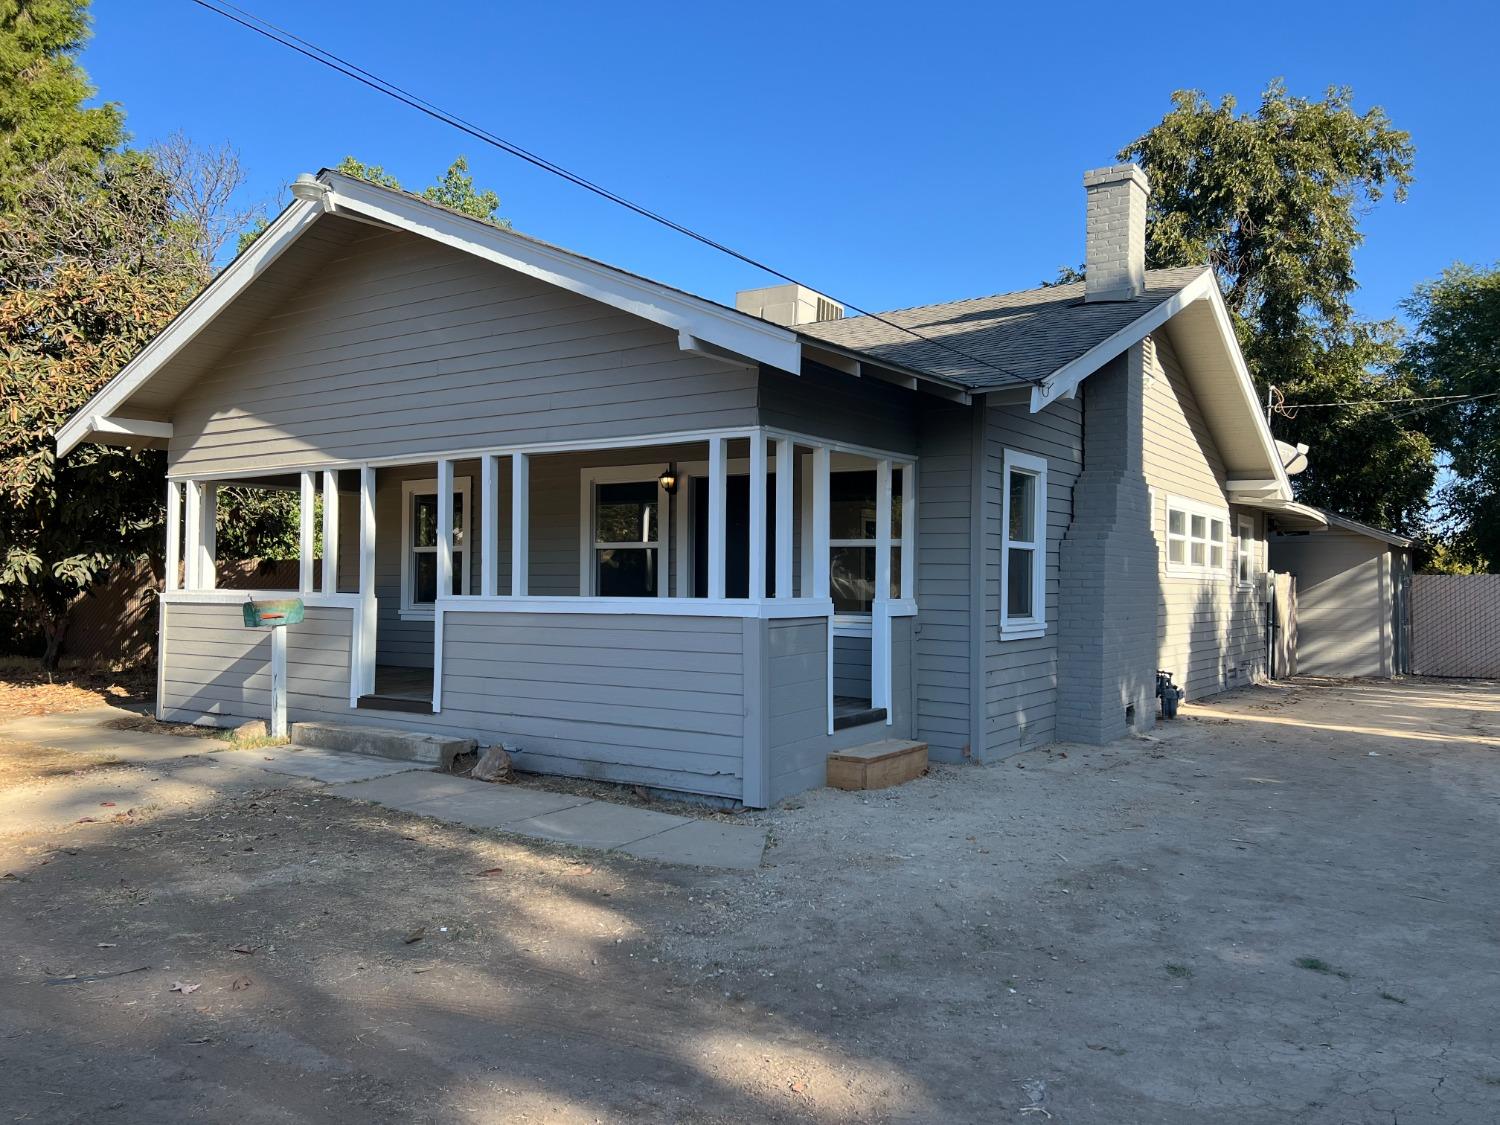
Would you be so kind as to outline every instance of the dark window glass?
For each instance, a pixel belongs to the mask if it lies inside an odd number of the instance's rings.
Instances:
[[[432,547],[437,545],[437,501],[435,495],[415,495],[413,499],[414,507],[413,516],[412,543],[413,547]]]
[[[872,471],[837,472],[830,474],[830,540],[876,539],[876,472]]]
[[[1029,548],[1019,548],[1011,547],[1008,556],[1007,593],[1006,615],[1011,618],[1027,618],[1033,615],[1033,550]]]
[[[413,604],[431,604],[435,602],[437,587],[437,555],[431,552],[414,553],[413,587],[412,598]]]
[[[876,552],[874,547],[835,547],[830,549],[830,581],[835,611],[841,613],[871,613],[875,587],[875,560]]]
[[[596,486],[595,519],[595,540],[599,543],[633,543],[654,541],[658,534],[657,512],[658,486],[655,481],[641,482],[601,483]]]
[[[596,550],[596,587],[599,597],[648,597],[657,595],[656,550],[637,548],[608,548]]]

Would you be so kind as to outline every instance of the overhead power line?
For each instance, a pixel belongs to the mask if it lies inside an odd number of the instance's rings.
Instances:
[[[224,0],[190,0],[194,4],[462,132],[647,219],[786,282],[823,292],[772,266],[613,191],[538,154],[501,137],[265,19]],[[994,372],[1038,387],[1043,380],[1015,372],[830,294],[824,294],[858,314]],[[942,379],[937,372],[926,372]]]
[[[1318,403],[1282,403],[1276,404],[1290,410],[1295,410],[1326,407],[1357,406],[1383,404],[1406,404],[1472,401],[1497,396],[1500,392],[1487,392],[1470,395],[1455,395],[1346,400]]]

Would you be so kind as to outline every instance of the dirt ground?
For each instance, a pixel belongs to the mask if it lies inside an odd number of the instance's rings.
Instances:
[[[942,767],[903,788],[868,795],[821,790],[761,815],[773,836],[762,871],[727,874],[556,848],[350,803],[254,770],[215,765],[210,747],[169,763],[0,742],[0,798],[29,813],[0,820],[0,1122],[788,1122],[1475,1123],[1500,1121],[1500,961],[1496,832],[1500,816],[1500,684],[1412,681],[1247,689],[1195,707],[1154,736],[1095,749],[1059,745],[991,767]]]
[[[43,672],[39,661],[24,658],[0,657],[0,721],[19,716],[33,716],[94,708],[103,704],[120,705],[138,704],[150,698],[148,693],[154,689],[154,672],[147,668],[118,669],[105,667],[66,665],[55,677]]]

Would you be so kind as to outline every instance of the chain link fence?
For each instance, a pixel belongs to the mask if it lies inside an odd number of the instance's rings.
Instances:
[[[1500,574],[1470,575],[1417,575],[1412,576],[1410,607],[1411,623],[1412,673],[1439,677],[1500,679]]]

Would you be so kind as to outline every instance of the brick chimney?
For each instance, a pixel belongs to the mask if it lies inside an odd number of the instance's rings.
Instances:
[[[1086,221],[1086,302],[1129,300],[1144,293],[1146,208],[1150,185],[1142,169],[1133,163],[1088,171],[1083,175],[1087,198]]]

